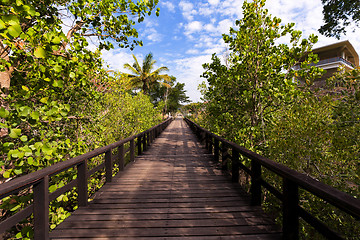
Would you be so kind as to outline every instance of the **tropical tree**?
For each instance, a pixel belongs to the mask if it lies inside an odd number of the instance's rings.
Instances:
[[[317,40],[316,36],[310,35],[308,39],[301,39],[301,32],[294,30],[294,23],[282,25],[281,20],[268,14],[268,10],[263,8],[265,4],[265,0],[255,0],[251,2],[244,2],[243,9],[244,18],[236,21],[236,29],[230,28],[230,34],[224,34],[223,39],[229,46],[229,52],[228,65],[224,65],[214,53],[211,63],[203,65],[206,71],[203,76],[208,81],[204,91],[207,111],[208,126],[217,132],[243,144],[248,148],[260,150],[259,146],[263,149],[266,144],[266,124],[272,120],[273,113],[280,110],[282,106],[292,102],[297,93],[296,86],[293,79],[300,77],[310,81],[317,76],[318,70],[308,64],[317,59],[312,53],[306,55]],[[277,43],[287,34],[290,39],[290,45]],[[301,63],[302,71],[295,71],[293,67],[300,62],[302,58],[306,59]]]
[[[357,26],[359,26],[360,20],[360,0],[322,0],[323,6],[324,21],[325,21],[324,25],[319,29],[319,32],[324,35],[329,37],[334,36],[339,39],[341,34],[346,32],[346,27],[350,26],[353,22]]]
[[[171,81],[171,77],[166,74],[160,74],[169,70],[167,67],[163,66],[153,71],[155,63],[156,65],[156,60],[153,59],[153,55],[154,54],[150,53],[145,56],[142,66],[141,66],[138,61],[134,54],[133,55],[134,62],[132,66],[128,63],[124,64],[124,68],[130,70],[132,74],[127,74],[127,76],[130,80],[134,88],[141,89],[144,93],[149,94],[151,89],[154,85],[160,84],[166,87],[170,87],[171,86],[167,83]]]
[[[104,111],[99,103],[107,96],[109,81],[113,77],[104,69],[99,50],[112,48],[115,42],[122,47],[132,48],[142,43],[137,39],[138,35],[134,23],[143,21],[144,17],[151,14],[158,0],[141,1],[95,0],[0,0],[0,84],[1,90],[0,105],[0,182],[8,181],[18,176],[32,172],[83,153],[105,143],[103,138],[97,142],[87,140],[95,134],[89,130],[91,126],[96,125]],[[4,217],[10,216],[26,205],[31,188],[15,196],[1,199],[0,214]],[[61,200],[51,203],[50,212],[51,229],[68,215],[68,210],[72,209],[70,193],[61,196]],[[71,169],[66,175],[52,178],[49,191],[52,192],[76,174]],[[13,229],[18,239],[31,238],[31,227],[26,223]],[[132,106],[127,102],[134,102],[140,106],[153,107],[147,97],[140,96],[135,99],[128,97],[123,106]],[[88,48],[90,38],[98,43],[93,52]],[[99,127],[100,136],[105,127]],[[133,130],[129,129],[124,132],[129,133]]]
[[[186,94],[186,90],[184,90],[185,84],[183,83],[176,82],[176,77],[172,76],[171,77],[171,82],[169,82],[170,88],[168,86],[160,85],[161,84],[156,85],[151,88],[150,95],[152,102],[156,105],[157,105],[163,101],[165,106],[163,110],[164,112],[165,113],[170,112],[175,113],[182,105],[182,104],[190,102],[189,98]]]

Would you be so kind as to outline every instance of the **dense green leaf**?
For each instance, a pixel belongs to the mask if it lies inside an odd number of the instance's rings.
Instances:
[[[18,24],[13,25],[9,26],[7,30],[8,30],[8,32],[10,35],[11,36],[15,38],[19,36],[21,32],[22,31],[20,25]]]
[[[46,57],[46,53],[44,49],[41,47],[37,47],[34,52],[34,56],[38,58],[44,58]]]
[[[7,118],[9,115],[9,111],[7,110],[3,107],[1,107],[0,110],[0,117],[3,118]]]
[[[21,129],[10,129],[10,132],[9,137],[14,138],[18,138],[21,134]]]

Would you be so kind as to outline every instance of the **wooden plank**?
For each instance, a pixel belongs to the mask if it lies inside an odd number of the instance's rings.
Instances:
[[[184,213],[180,214],[176,213],[168,213],[146,214],[141,213],[123,214],[85,214],[87,213],[82,214],[78,212],[72,215],[71,218],[67,218],[64,222],[73,222],[93,220],[101,221],[120,220],[126,221],[131,220],[162,220],[166,219],[175,220],[211,219],[246,219],[249,223],[270,224],[274,222],[266,215],[259,211],[260,212],[237,212],[219,213],[215,214],[211,213]]]
[[[198,219],[176,220],[161,219],[155,220],[134,220],[132,221],[119,219],[117,220],[106,220],[98,221],[100,220],[74,221],[64,222],[63,224],[59,225],[57,229],[62,229],[71,228],[80,229],[84,228],[84,224],[87,228],[96,229],[127,228],[146,228],[169,227],[175,228],[192,227],[212,227],[219,226],[223,227],[234,226],[246,226],[275,225],[272,223],[262,224],[262,222],[246,221],[248,220],[243,218],[239,219],[233,219]]]
[[[128,228],[124,229],[118,228],[111,229],[95,228],[90,229],[86,228],[78,229],[59,229],[54,232],[52,236],[57,237],[95,237],[119,237],[138,236],[142,237],[151,236],[161,237],[172,236],[210,236],[233,235],[244,235],[264,233],[279,233],[279,230],[272,226],[264,225],[258,226],[243,226],[217,227],[213,226],[207,227],[192,227],[184,228],[178,227],[170,228],[172,227],[142,228]]]
[[[281,240],[282,238],[282,234],[278,233],[274,233],[270,234],[265,234],[247,235],[243,235],[221,236],[221,238],[218,237],[220,236],[190,236],[172,237],[168,237],[168,236],[163,238],[155,237],[126,237],[126,240],[180,240],[205,240],[203,239],[210,240],[239,240],[239,237],[241,237],[241,240]],[[103,238],[99,237],[93,238],[94,237],[84,238],[76,238],[72,237],[68,238],[64,237],[58,237],[60,238],[55,238],[53,239],[62,240],[70,239],[77,240],[85,240],[83,239],[92,240],[107,240],[110,238]]]
[[[176,121],[156,139],[149,149],[136,158],[134,163],[116,176],[99,191],[95,194],[95,198],[87,207],[79,208],[50,234],[52,239],[109,239],[113,238],[140,239],[277,239],[281,238],[281,232],[271,219],[257,206],[250,206],[249,196],[242,190],[238,184],[231,183],[229,177],[222,174],[220,165],[211,161],[212,156],[208,155],[182,121]]]
[[[198,202],[205,203],[210,204],[208,203],[223,202],[231,202],[235,201],[237,202],[244,201],[244,199],[238,196],[232,197],[234,196],[227,197],[222,196],[215,199],[213,198],[206,198],[202,197],[198,198],[189,198],[185,197],[173,198],[160,198],[154,199],[148,198],[150,199],[136,198],[106,198],[96,199],[92,202],[97,204],[102,203],[119,203],[117,204],[124,203],[170,203],[168,202],[175,203],[193,203]]]
[[[189,208],[172,208],[146,209],[148,208],[140,209],[97,209],[88,207],[77,210],[77,212],[84,214],[84,213],[89,214],[126,214],[126,213],[130,214],[137,213],[147,214],[170,213],[216,213],[239,212],[252,212],[261,211],[261,208],[255,209],[249,206],[242,206],[240,207],[228,207],[224,208],[214,207]]]

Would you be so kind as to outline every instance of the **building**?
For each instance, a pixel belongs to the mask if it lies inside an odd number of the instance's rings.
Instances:
[[[313,49],[313,53],[317,54],[319,58],[319,62],[313,65],[321,68],[327,71],[325,72],[322,77],[315,80],[314,83],[314,87],[320,87],[320,88],[324,87],[326,83],[326,79],[330,77],[337,71],[340,66],[342,66],[347,70],[351,70],[359,66],[359,56],[354,48],[350,42],[347,40],[317,48]],[[296,66],[295,69],[299,69],[300,66]]]

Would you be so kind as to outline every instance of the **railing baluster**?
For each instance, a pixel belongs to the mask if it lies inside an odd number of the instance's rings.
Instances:
[[[119,146],[118,149],[118,154],[119,170],[122,171],[124,170],[125,163],[124,160],[124,144],[123,144]]]
[[[34,215],[34,239],[49,239],[49,176],[46,176],[33,186],[34,200],[34,211],[33,209]]]
[[[81,207],[87,206],[88,202],[88,186],[87,177],[88,179],[87,172],[87,160],[84,160],[83,162],[77,165],[78,174],[77,178],[78,192],[78,206]]]
[[[146,139],[147,141],[146,137],[146,133],[144,133],[142,140],[143,138],[143,151],[146,151],[147,148]]]
[[[112,180],[112,155],[111,148],[110,150],[105,152],[105,170],[106,182],[111,182]]]
[[[140,136],[139,135],[137,143],[138,145],[138,155],[141,155],[142,151],[142,137]]]
[[[132,163],[135,159],[135,140],[133,139],[131,140],[130,141],[130,160]]]
[[[290,240],[299,240],[299,221],[298,204],[299,200],[298,185],[290,180],[284,178],[283,181],[283,239]]]
[[[146,133],[147,143],[147,147],[148,149],[148,145],[149,147],[151,143],[150,135],[150,132],[148,132]]]
[[[223,141],[222,144],[222,160],[221,164],[222,166],[222,170],[226,171],[227,169],[228,171],[227,160],[229,155],[228,151],[228,147]]]
[[[219,140],[215,138],[214,139],[214,159],[217,163],[219,160]]]
[[[205,143],[205,147],[208,151],[209,148],[209,144],[208,135],[205,131],[204,133]]]
[[[211,155],[213,152],[213,138],[210,134],[208,138],[209,140],[209,148],[208,149]]]
[[[232,148],[232,181],[235,182],[239,182],[239,152],[234,148]]]
[[[261,186],[261,164],[260,164],[254,160],[251,160],[251,170],[252,174],[251,179],[251,190],[250,188],[251,196],[251,204],[254,206],[260,206],[262,201],[261,200],[262,191]]]

